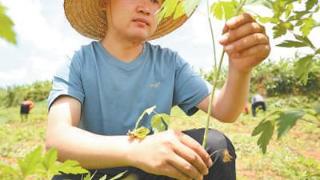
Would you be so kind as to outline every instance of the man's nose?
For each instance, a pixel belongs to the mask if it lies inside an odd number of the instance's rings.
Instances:
[[[144,0],[140,1],[140,2],[137,8],[137,10],[138,12],[146,15],[150,15],[152,13],[151,10],[152,12],[149,2],[151,0]]]

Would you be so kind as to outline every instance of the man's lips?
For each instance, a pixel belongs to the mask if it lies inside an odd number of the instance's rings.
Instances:
[[[132,20],[134,21],[133,22],[143,23],[144,24],[148,26],[151,25],[149,23],[146,19],[140,18],[136,18]]]

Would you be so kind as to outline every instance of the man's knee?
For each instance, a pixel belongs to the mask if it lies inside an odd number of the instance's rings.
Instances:
[[[222,133],[216,130],[212,129],[208,132],[207,150],[210,155],[212,155],[211,157],[214,165],[210,168],[209,173],[210,174],[203,179],[205,180],[209,180],[213,179],[222,180],[235,180],[236,178],[236,171],[235,167],[236,161],[236,155],[234,147],[231,141]]]
[[[221,158],[228,154],[224,153],[227,151],[228,153],[231,157],[231,159],[236,159],[236,154],[235,149],[232,143],[229,138],[228,138],[222,133],[216,130],[212,129],[210,129],[208,133],[208,137],[206,150],[207,150],[209,154],[215,155]]]
[[[219,152],[217,151],[223,152],[223,150],[228,150],[229,153],[235,160],[236,156],[236,155],[234,147],[231,141],[222,133],[218,131],[213,129],[209,129],[206,149],[209,154],[213,154],[212,153],[218,154]],[[204,132],[204,128],[200,128],[202,129],[188,130],[184,132],[184,133],[192,137],[193,138],[201,144],[202,144]]]

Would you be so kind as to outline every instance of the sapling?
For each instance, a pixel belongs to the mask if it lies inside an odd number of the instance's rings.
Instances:
[[[174,19],[180,18],[182,16],[190,16],[195,8],[200,4],[200,0],[187,0],[183,1],[177,0],[164,0],[164,1],[160,9],[157,13],[158,18],[158,22],[160,22],[164,19],[170,17]],[[220,75],[225,52],[224,50],[222,51],[218,66],[217,68],[216,50],[215,46],[213,29],[210,16],[209,0],[207,0],[207,17],[209,25],[213,47],[214,63],[214,67],[217,73],[212,83],[213,84],[208,107],[207,116],[204,135],[203,134],[203,139],[202,146],[206,149],[207,143],[208,133],[211,114],[212,114],[212,105],[214,96],[217,86]],[[151,132],[146,127],[139,127],[140,122],[142,118],[145,114],[149,114],[149,116],[151,112],[154,112],[155,106],[153,106],[142,113],[138,119],[134,130],[128,132],[128,135],[131,137],[142,139]],[[232,5],[230,6],[238,5],[235,11],[230,17],[230,14],[225,13],[225,19],[235,16],[239,15],[242,10],[244,5],[246,4],[246,0],[240,0],[240,3],[236,3],[238,2],[234,0],[230,2],[220,1],[218,3],[224,3],[224,5]],[[223,154],[224,160],[228,161],[232,158],[226,149],[222,149],[224,150],[219,150],[210,155],[213,155],[219,152]],[[161,126],[162,122],[158,120],[158,123],[150,123],[153,125],[152,129],[158,129],[154,126]],[[163,119],[162,115],[158,115],[158,119]],[[215,4],[211,5],[214,7]],[[152,122],[155,120],[153,118]]]
[[[212,91],[210,98],[208,109],[206,124],[205,129],[204,137],[202,145],[205,148],[207,146],[207,142],[208,132],[210,120],[212,109],[212,105],[215,92],[215,91],[217,87],[219,76],[220,78],[222,64],[224,57],[225,52],[223,49],[222,51],[218,67],[217,72],[217,73],[213,82]],[[242,0],[239,5],[234,15],[239,15],[242,9],[246,2],[246,0]],[[210,18],[209,13],[208,14],[209,25],[211,32],[213,32],[213,29]],[[211,33],[212,38],[214,41],[214,37],[213,33]],[[209,3],[209,0],[207,0],[207,7]],[[216,54],[215,50],[214,49],[214,54]],[[216,62],[216,59],[214,59],[214,62]],[[207,9],[209,12],[209,7]],[[215,47],[214,43],[213,41],[213,44]],[[214,58],[216,57],[215,55]]]
[[[216,67],[217,63],[216,54],[213,29],[211,21],[210,16],[209,0],[207,0],[206,5],[207,3],[207,17],[209,24],[210,31],[213,44],[214,64],[214,68],[218,71],[212,83],[213,84],[208,107],[204,136],[202,145],[205,149],[207,145],[208,132],[210,120],[212,109],[213,98],[214,98],[215,91],[217,87],[219,76],[220,78],[221,69],[224,57],[225,52],[223,49],[219,62],[218,67]],[[159,13],[159,22],[164,18],[168,17],[173,15],[173,18],[178,18],[184,15],[190,16],[192,12],[192,8],[193,9],[198,5],[200,1],[196,0],[192,1],[195,3],[190,3],[192,0],[181,1],[177,0],[165,0]],[[224,2],[227,4],[237,4],[238,6],[235,12],[232,16],[236,16],[239,15],[242,10],[244,5],[246,4],[246,0],[240,0],[239,4],[236,3],[236,1],[228,2]],[[185,13],[181,13],[181,7],[184,7]],[[225,15],[226,19],[227,17],[226,13]],[[223,151],[226,152],[228,151]]]

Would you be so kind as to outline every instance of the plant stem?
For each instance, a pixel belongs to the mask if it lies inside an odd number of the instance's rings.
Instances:
[[[215,92],[218,82],[221,73],[221,69],[225,53],[225,51],[223,50],[220,58],[219,65],[217,71],[217,73],[214,79],[212,90],[212,91],[210,95],[209,104],[207,114],[206,124],[205,129],[204,136],[202,144],[202,145],[205,149],[207,145],[208,132],[210,120],[212,108],[212,105]],[[237,9],[235,14],[236,16],[239,15],[242,9],[246,2],[246,0],[242,0],[244,1],[240,1],[240,4]],[[208,17],[210,26],[211,32],[213,32],[212,23],[211,25],[210,17]],[[212,39],[214,39],[213,33],[211,33]],[[207,0],[207,6],[209,6],[208,4],[209,4],[208,0]],[[208,11],[208,16],[210,16],[209,13]],[[209,11],[209,8],[206,9]],[[214,42],[213,43],[214,45]]]
[[[216,51],[215,40],[213,31],[211,18],[210,13],[210,11],[209,0],[205,1],[207,2],[207,17],[210,29],[211,36],[212,40],[213,51],[214,59],[214,72],[216,71],[217,65]]]

